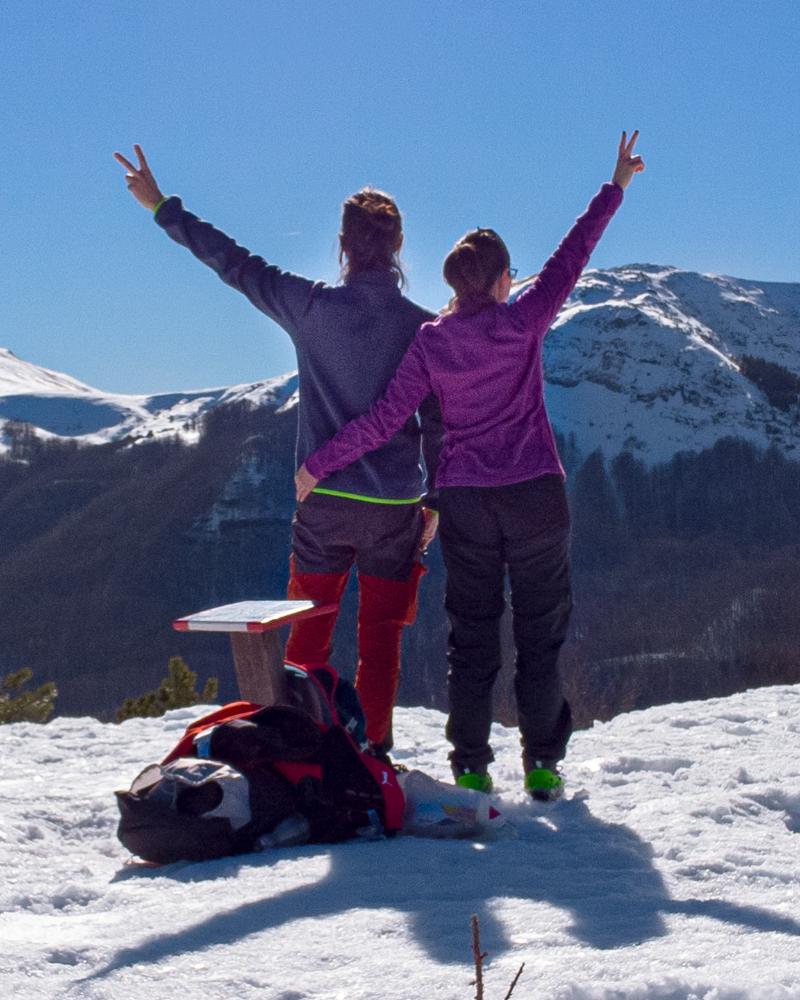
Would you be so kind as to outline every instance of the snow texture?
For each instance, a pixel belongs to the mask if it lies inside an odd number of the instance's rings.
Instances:
[[[547,341],[544,359],[548,409],[555,426],[565,435],[573,434],[584,455],[598,447],[611,457],[626,448],[647,462],[665,461],[678,451],[707,449],[724,436],[739,436],[763,448],[772,444],[791,455],[800,445],[800,407],[778,408],[740,371],[740,359],[746,354],[796,373],[800,370],[797,330],[800,323],[800,285],[752,282],[729,277],[694,273],[657,265],[633,265],[613,269],[587,271],[557,319]]]
[[[262,381],[237,386],[144,396],[123,395],[100,392],[66,375],[47,370],[19,359],[8,349],[0,348],[0,454],[9,447],[4,440],[3,427],[7,420],[23,421],[34,426],[43,438],[54,437],[71,438],[85,444],[99,444],[125,439],[133,443],[154,438],[177,437],[189,444],[196,443],[200,434],[199,420],[206,412],[219,405],[242,402],[281,411],[296,397],[297,377],[295,372]]]
[[[432,841],[403,836],[391,840],[296,847],[212,862],[151,869],[131,865],[115,836],[117,813],[112,790],[128,786],[141,767],[164,756],[199,709],[171,712],[162,719],[103,724],[89,718],[59,718],[45,726],[19,724],[2,727],[0,851],[0,988],[3,996],[19,998],[248,1000],[471,1000],[470,915],[479,915],[485,951],[485,1000],[501,1000],[522,961],[526,965],[513,997],[541,1000],[781,1000],[800,997],[800,875],[797,862],[800,827],[800,687],[773,687],[716,700],[658,707],[621,716],[574,736],[566,761],[569,798],[549,806],[530,803],[522,792],[516,732],[496,725],[494,774],[500,807],[516,826],[518,838],[489,841]],[[441,713],[403,708],[397,712],[397,759],[444,780],[448,771]]]

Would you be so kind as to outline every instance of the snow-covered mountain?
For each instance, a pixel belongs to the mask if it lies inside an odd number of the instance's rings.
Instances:
[[[20,724],[1,726],[0,821],[0,986],[5,996],[28,1000],[165,1000],[180,997],[214,1000],[467,1000],[475,995],[469,917],[479,915],[486,1000],[502,998],[523,961],[526,967],[512,996],[540,1000],[796,1000],[800,995],[798,834],[800,830],[800,766],[794,750],[800,728],[800,687],[772,687],[720,699],[649,708],[575,734],[565,763],[569,796],[552,806],[533,805],[522,792],[517,732],[494,726],[496,805],[515,827],[517,836],[493,840],[432,840],[409,836],[380,841],[292,847],[215,861],[153,869],[126,867],[127,853],[117,840],[114,789],[127,787],[142,767],[162,758],[201,709],[181,709],[160,719],[134,719],[115,726],[87,718],[59,718],[46,725]],[[397,760],[448,781],[444,716],[430,709],[400,709],[396,715]]]
[[[633,265],[605,270],[587,270],[557,320],[545,346],[545,369],[548,405],[555,427],[566,436],[572,435],[583,456],[599,447],[610,457],[627,448],[650,463],[670,458],[676,451],[707,448],[724,436],[740,436],[764,448],[773,444],[790,455],[800,453],[800,284],[761,283],[655,265]],[[3,420],[26,421],[44,436],[57,435],[93,443],[176,434],[190,442],[197,439],[197,417],[215,406],[242,399],[277,410],[296,402],[296,373],[233,387],[144,396],[125,396],[101,392],[72,378],[19,360],[8,350],[0,349],[0,447],[3,447]]]
[[[18,358],[8,349],[0,348],[0,452],[8,448],[8,421],[21,421],[31,425],[42,438],[72,438],[86,444],[100,444],[123,439],[133,442],[146,438],[177,436],[189,443],[196,441],[199,432],[198,418],[216,406],[244,401],[274,410],[293,405],[297,390],[297,373],[241,385],[152,395],[125,395],[102,392],[67,375],[51,371]]]
[[[762,447],[774,445],[791,455],[800,445],[800,284],[760,283],[651,265],[632,265],[613,269],[587,271],[555,323],[545,350],[548,407],[554,424],[565,436],[573,433],[583,454],[600,447],[609,456],[626,449],[651,462],[670,458],[676,451],[708,448],[723,436],[740,436]],[[749,356],[772,367],[771,376],[789,384],[789,402],[777,407],[752,377],[753,365],[743,365],[742,359]]]

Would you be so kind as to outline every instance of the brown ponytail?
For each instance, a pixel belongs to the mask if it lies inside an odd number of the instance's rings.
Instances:
[[[401,286],[405,286],[405,279],[399,259],[399,251],[402,240],[402,219],[394,199],[385,192],[366,186],[343,202],[339,260],[344,280],[362,271],[381,270],[393,272]]]
[[[497,280],[510,265],[510,256],[504,241],[492,229],[476,229],[466,234],[457,242],[444,261],[443,277],[455,292],[449,308],[470,312],[476,312],[492,301],[491,290]]]

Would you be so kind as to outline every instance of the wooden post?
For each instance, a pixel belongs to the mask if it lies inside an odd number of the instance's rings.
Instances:
[[[240,697],[245,700],[265,705],[280,704],[284,702],[286,693],[285,672],[283,668],[283,648],[277,631],[245,633],[235,632],[230,634],[231,644]]]
[[[246,601],[211,609],[181,618],[173,622],[173,628],[179,631],[202,631],[225,632],[230,634],[239,694],[242,699],[265,705],[279,704],[285,700],[286,686],[283,656],[283,647],[278,631],[281,626],[308,617],[336,612],[337,605],[316,605],[311,601]]]

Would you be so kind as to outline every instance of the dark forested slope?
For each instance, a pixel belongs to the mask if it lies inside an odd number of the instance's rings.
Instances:
[[[295,414],[237,405],[210,411],[198,445],[158,442],[85,447],[34,442],[0,463],[0,674],[28,665],[38,681],[55,680],[60,688],[57,713],[110,715],[123,698],[156,685],[171,654],[181,654],[201,676],[220,675],[222,698],[234,696],[226,638],[174,633],[171,619],[208,606],[241,599],[281,597],[285,589],[293,497],[292,481]],[[681,454],[651,469],[625,453],[608,465],[598,451],[582,459],[568,441],[561,444],[570,468],[576,608],[564,664],[578,720],[583,723],[634,707],[733,691],[759,684],[800,680],[800,464],[740,441],[724,440],[705,452]],[[446,625],[442,608],[444,579],[437,546],[433,546],[417,626],[406,634],[402,701],[444,706]],[[354,600],[351,587],[337,638],[335,664],[352,675]],[[507,663],[498,691],[498,715],[512,719],[510,630],[505,628]]]

